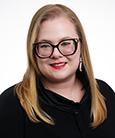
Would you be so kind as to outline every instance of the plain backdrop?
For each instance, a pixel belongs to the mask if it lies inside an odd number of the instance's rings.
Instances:
[[[76,13],[83,25],[88,43],[95,77],[101,79],[105,81],[115,90],[115,72],[114,74],[115,68],[115,13],[115,0],[70,0],[72,1],[66,0],[0,0],[0,92],[1,94],[4,90],[13,85],[21,80],[26,70],[27,65],[26,46],[26,40],[27,34],[31,19],[35,12],[42,6],[46,4],[50,4],[57,3],[63,4],[69,7]]]

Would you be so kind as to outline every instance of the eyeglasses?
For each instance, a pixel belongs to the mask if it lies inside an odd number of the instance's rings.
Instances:
[[[60,53],[64,56],[68,56],[72,55],[77,51],[78,43],[80,40],[76,38],[72,38],[74,39],[68,39],[62,40],[56,45],[54,45],[48,42],[39,42],[33,43],[33,49],[36,55],[40,58],[47,58],[51,57],[54,51],[54,48],[57,48]]]

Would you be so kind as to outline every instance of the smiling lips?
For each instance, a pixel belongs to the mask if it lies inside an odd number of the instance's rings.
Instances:
[[[49,65],[54,69],[58,70],[64,68],[67,63],[68,62],[60,62],[58,63],[54,63]]]

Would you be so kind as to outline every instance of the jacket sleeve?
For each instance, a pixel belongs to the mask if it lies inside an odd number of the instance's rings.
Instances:
[[[0,95],[0,138],[23,138],[24,132],[24,122],[23,109],[22,109],[18,99],[15,93],[15,90],[13,85],[12,87],[11,87],[5,91]]]

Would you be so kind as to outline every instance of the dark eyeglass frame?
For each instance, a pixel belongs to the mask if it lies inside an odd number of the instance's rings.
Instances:
[[[80,42],[80,38],[71,38],[67,39],[64,39],[57,43],[59,44],[55,45],[54,45],[49,42],[44,42],[46,41],[42,42],[37,42],[33,43],[33,53],[34,53],[40,58],[45,59],[46,58],[50,58],[52,55],[54,51],[54,48],[57,48],[60,53],[64,56],[68,56],[72,55],[77,51],[78,43]],[[75,50],[70,54],[65,54],[65,55],[60,51],[59,47],[60,43],[64,42],[62,41],[67,41],[68,40],[72,40],[75,44]],[[51,54],[47,57],[43,57],[38,54],[38,52],[36,52],[36,48],[40,45],[38,44],[42,44],[43,43],[47,43],[52,46],[52,50]]]

